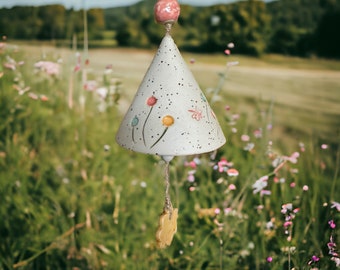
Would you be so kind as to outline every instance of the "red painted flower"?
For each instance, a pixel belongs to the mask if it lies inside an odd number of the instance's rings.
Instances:
[[[152,96],[148,98],[147,101],[147,105],[150,106],[154,106],[157,102],[158,99],[156,97]]]

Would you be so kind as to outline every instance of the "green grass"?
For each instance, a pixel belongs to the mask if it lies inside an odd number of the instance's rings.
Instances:
[[[195,157],[179,157],[171,162],[170,178],[172,183],[171,194],[174,206],[179,208],[178,230],[171,246],[164,250],[157,250],[154,236],[164,200],[164,164],[158,157],[133,153],[119,147],[114,140],[119,123],[153,56],[153,52],[129,49],[93,50],[89,52],[90,64],[74,73],[77,58],[74,52],[49,47],[23,46],[18,50],[9,48],[0,52],[0,196],[1,200],[0,211],[0,269],[262,269],[336,269],[327,248],[330,237],[339,235],[339,212],[331,206],[333,201],[339,202],[339,116],[339,72],[334,61],[293,59],[271,56],[260,59],[250,58],[184,54],[186,61],[194,57],[197,61],[190,67],[209,98],[224,130],[228,141],[212,158],[209,154],[199,156],[200,163],[195,159],[195,182],[186,180],[192,168],[187,165]],[[60,57],[63,61],[61,74],[56,77],[34,72],[33,64],[43,58],[55,62]],[[104,103],[94,93],[83,90],[82,75],[86,73],[88,78],[97,80],[99,86],[110,87],[114,90]],[[257,179],[267,174],[269,195],[254,194],[252,186]],[[238,176],[229,176],[225,171],[219,172],[223,159],[228,159],[239,172]],[[279,170],[273,162],[289,156],[296,151],[301,154],[296,163],[286,161]],[[25,60],[25,64],[12,71],[2,65],[9,61],[7,55],[17,61]],[[282,204],[291,203],[298,213],[281,214]],[[225,63],[232,60],[240,60],[240,65],[225,73]],[[199,215],[200,211],[219,208],[222,213],[214,215]],[[21,95],[12,86],[31,87],[29,91]],[[242,134],[248,135],[255,148],[249,149],[248,142],[240,140]],[[289,215],[294,225],[287,227],[288,235],[283,225]],[[108,63],[113,65],[113,73],[104,75],[105,67]],[[338,226],[333,230],[327,224],[332,219]],[[262,129],[261,138],[254,137],[253,132]],[[315,255],[321,260],[307,264]],[[214,88],[218,94],[214,96],[207,88]],[[72,88],[72,107],[68,95]],[[219,71],[228,76],[222,80]],[[47,101],[41,101],[41,95],[48,97]],[[31,93],[37,94],[38,100],[33,99]],[[225,105],[230,105],[230,111],[225,110]],[[267,262],[269,256],[273,261]]]

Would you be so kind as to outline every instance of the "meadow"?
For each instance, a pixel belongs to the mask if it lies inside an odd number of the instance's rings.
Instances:
[[[340,267],[339,247],[340,205],[339,185],[340,151],[340,61],[292,58],[274,55],[252,58],[235,55],[182,53],[185,59],[211,104],[227,137],[227,144],[214,153],[174,158],[170,166],[171,195],[175,207],[179,208],[178,230],[170,247],[159,250],[155,244],[155,234],[164,199],[164,162],[158,157],[130,152],[118,146],[114,138],[120,122],[156,51],[128,49],[95,49],[85,52],[44,46],[14,45],[2,41],[0,48],[0,230],[0,269],[262,269],[282,270],[299,269],[336,269]]]

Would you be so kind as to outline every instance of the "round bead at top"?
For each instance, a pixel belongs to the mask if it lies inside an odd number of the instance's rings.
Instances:
[[[180,6],[177,0],[158,0],[154,8],[154,13],[156,22],[161,24],[174,23],[177,21],[180,14]]]

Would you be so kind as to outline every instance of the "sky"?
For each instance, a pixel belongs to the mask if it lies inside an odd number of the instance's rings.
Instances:
[[[103,8],[125,6],[135,4],[141,0],[0,0],[0,8],[3,7],[9,8],[13,6],[17,6],[19,5],[23,6],[28,5],[26,6],[39,5],[58,4],[62,4],[68,8],[74,7],[72,8],[78,9],[82,8],[85,3],[85,8],[91,8],[96,7]],[[179,4],[189,4],[199,6],[205,6],[222,3],[226,3],[235,2],[232,0],[179,0]]]

